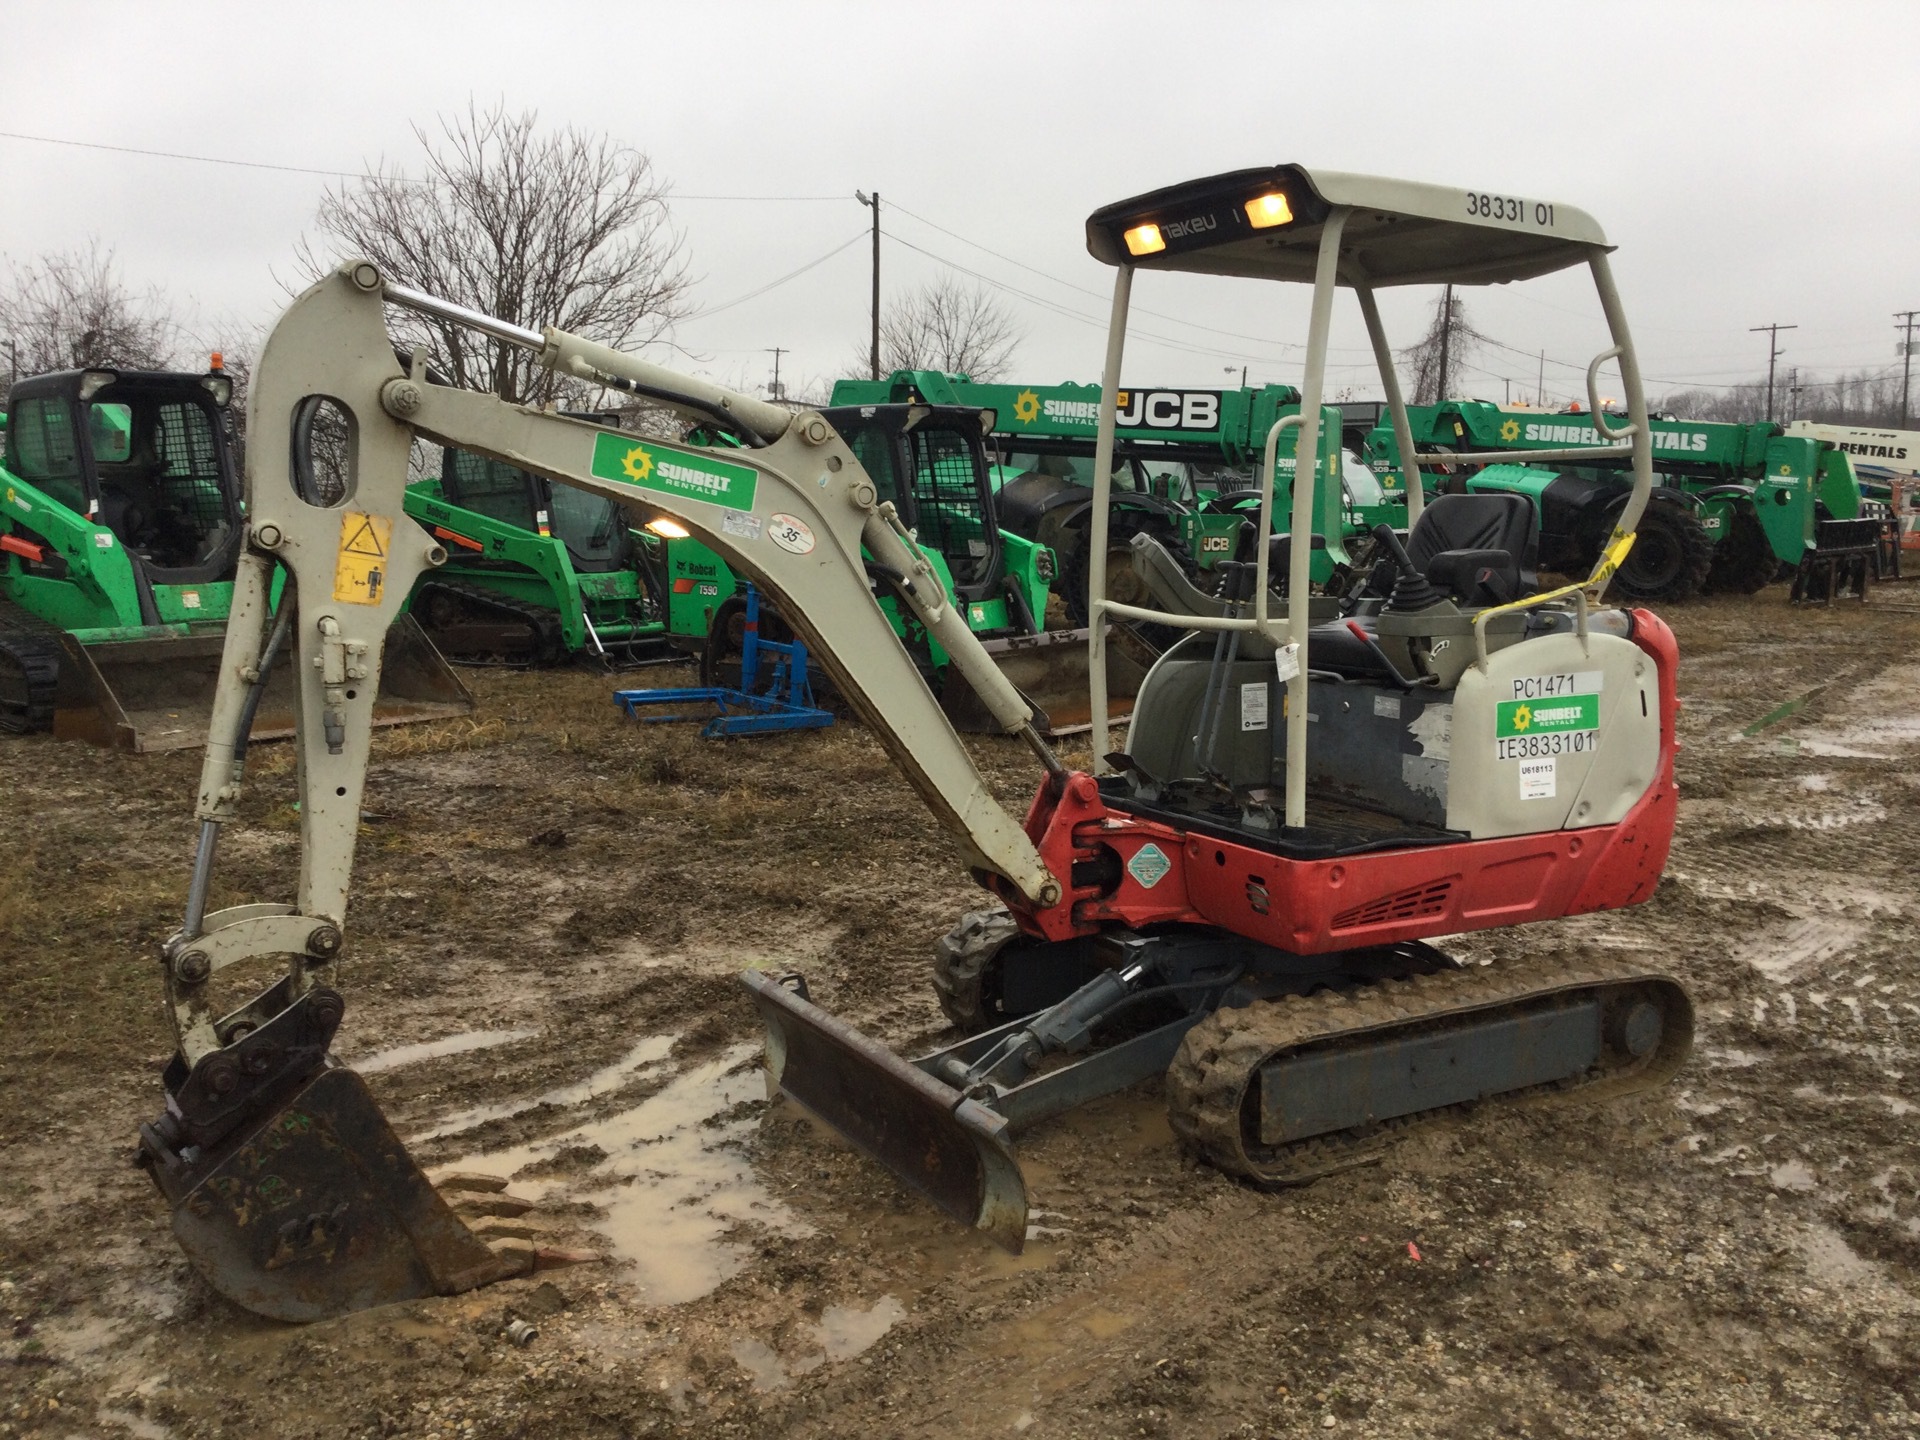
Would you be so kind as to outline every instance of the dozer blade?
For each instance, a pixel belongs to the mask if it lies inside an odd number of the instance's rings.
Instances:
[[[84,645],[64,636],[53,722],[53,735],[143,753],[205,746],[225,641],[221,631]],[[388,631],[373,724],[385,726],[452,718],[473,712],[472,696],[410,616],[401,615]],[[251,733],[255,741],[290,737],[294,732],[293,660],[290,646],[276,665]]]
[[[774,976],[749,969],[740,978],[754,998],[767,1032],[768,1083],[814,1114],[946,1214],[983,1232],[1016,1255],[1023,1249],[1028,1205],[1025,1182],[1006,1138],[1007,1121],[818,1008]]]
[[[143,1132],[143,1151],[173,1208],[172,1230],[193,1265],[214,1289],[247,1311],[286,1322],[314,1321],[408,1299],[459,1292],[531,1269],[532,1254],[498,1254],[472,1233],[434,1189],[393,1132],[357,1073],[330,1066],[306,1082],[266,1119],[204,1151],[170,1147],[150,1125]]]
[[[1040,732],[1048,738],[1084,733],[1091,728],[1088,629],[1079,629],[985,641],[982,647],[1038,713]],[[1130,718],[1135,698],[1158,652],[1129,627],[1117,624],[1109,626],[1107,666],[1110,722],[1118,724]],[[940,703],[957,730],[967,733],[997,733],[1000,728],[956,667],[948,667]]]

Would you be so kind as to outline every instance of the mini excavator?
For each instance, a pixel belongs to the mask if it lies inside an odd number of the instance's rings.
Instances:
[[[908,1062],[816,1005],[799,975],[743,974],[766,1027],[769,1080],[948,1214],[1016,1250],[1026,1235],[1027,1192],[1013,1141],[1028,1126],[1157,1075],[1182,1144],[1262,1188],[1299,1183],[1372,1157],[1412,1127],[1494,1097],[1624,1095],[1670,1078],[1691,1045],[1691,1003],[1673,979],[1625,965],[1461,967],[1429,942],[1448,934],[1625,907],[1653,894],[1672,839],[1676,645],[1657,615],[1600,605],[1653,483],[1642,383],[1599,225],[1567,204],[1282,165],[1222,174],[1103,207],[1086,222],[1089,251],[1117,270],[1094,475],[1108,483],[1131,283],[1137,270],[1178,270],[1312,285],[1303,405],[1265,436],[1267,476],[1283,437],[1312,465],[1335,289],[1355,292],[1405,456],[1416,456],[1374,295],[1380,285],[1507,283],[1585,265],[1614,343],[1587,370],[1617,361],[1629,418],[1563,458],[1629,458],[1635,493],[1590,577],[1537,593],[1531,570],[1539,523],[1523,497],[1409,496],[1409,534],[1376,533],[1388,560],[1347,597],[1310,595],[1311,493],[1300,487],[1290,525],[1206,594],[1147,536],[1132,555],[1160,609],[1095,598],[1089,657],[1094,735],[1107,736],[1106,625],[1131,619],[1183,629],[1141,686],[1124,749],[1070,772],[929,573],[895,505],[825,417],[764,404],[558,330],[512,325],[390,282],[367,260],[346,263],[294,300],[264,347],[249,402],[248,528],[197,809],[201,829],[182,928],[163,949],[178,1050],[141,1148],[187,1255],[213,1288],[258,1314],[299,1321],[482,1284],[537,1266],[537,1250],[485,1244],[425,1178],[354,1073],[327,1054],[346,1004],[337,982],[382,635],[416,578],[445,555],[403,512],[408,446],[419,435],[675,519],[772,598],[950,836],[996,905],[963,919],[939,947],[934,981],[964,1040]],[[647,396],[740,441],[726,448],[666,443],[434,382],[421,354],[395,359],[385,306],[408,307],[532,351],[558,374]],[[221,831],[233,819],[259,680],[284,646],[297,658],[302,861],[293,902],[205,908]],[[884,586],[950,654],[1001,730],[1031,746],[1042,774],[1023,820],[997,804],[876,601]],[[212,977],[246,963],[276,977],[238,1009],[214,1004]],[[1093,504],[1095,571],[1107,556],[1104,493]],[[1268,482],[1254,535],[1272,534]]]

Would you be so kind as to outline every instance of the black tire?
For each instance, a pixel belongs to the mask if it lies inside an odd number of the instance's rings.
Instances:
[[[1705,586],[1707,593],[1754,594],[1774,580],[1780,565],[1759,521],[1749,506],[1739,506],[1731,511],[1728,534],[1714,545],[1712,565]]]
[[[1648,602],[1683,603],[1699,594],[1714,564],[1714,543],[1696,513],[1685,504],[1656,495],[1650,499],[1636,529],[1635,542],[1612,583],[1615,591],[1626,599]]]
[[[952,1024],[966,1034],[976,1033],[1001,1023],[1007,1018],[1001,1008],[999,956],[1006,946],[1022,933],[1005,908],[966,913],[936,945],[934,959],[934,985],[942,1011]]]
[[[0,733],[15,734],[41,733],[52,729],[61,651],[59,632],[36,616],[7,601],[0,601]]]
[[[1191,562],[1181,551],[1175,530],[1158,516],[1122,513],[1114,515],[1109,534],[1105,598],[1146,608],[1160,608],[1133,565],[1132,538],[1139,533],[1151,534],[1191,571]],[[1074,629],[1089,625],[1090,565],[1090,535],[1082,533],[1079,544],[1066,561],[1062,577],[1067,585],[1063,596]],[[1185,633],[1174,627],[1151,623],[1138,623],[1134,629],[1157,650],[1165,650]]]

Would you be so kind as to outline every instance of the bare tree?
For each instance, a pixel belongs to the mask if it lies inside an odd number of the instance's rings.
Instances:
[[[1468,323],[1465,305],[1449,286],[1435,301],[1429,327],[1421,339],[1397,354],[1406,374],[1410,375],[1411,402],[1418,404],[1435,404],[1452,395],[1467,354],[1486,338]]]
[[[1901,414],[1902,371],[1895,369],[1844,373],[1830,380],[1797,382],[1790,388],[1776,385],[1776,413],[1780,419],[1805,419],[1820,423],[1874,427],[1896,427]],[[1762,376],[1727,387],[1683,389],[1668,393],[1654,403],[1654,408],[1688,419],[1756,423],[1765,419],[1766,379]]]
[[[1006,374],[1023,335],[1009,313],[982,287],[966,287],[949,277],[921,287],[891,302],[883,311],[880,329],[882,374],[898,369],[926,369],[965,374],[980,382],[994,382]],[[869,349],[863,344],[849,374],[864,374],[869,366]]]
[[[84,251],[55,253],[25,265],[10,265],[7,285],[0,293],[0,322],[10,346],[9,364],[19,376],[98,366],[131,369],[165,369],[173,362],[181,340],[180,328],[158,288],[136,295],[117,276],[113,250],[103,250],[96,240]]]
[[[465,114],[440,120],[440,139],[414,126],[425,155],[425,178],[418,181],[384,169],[326,193],[317,216],[325,257],[304,239],[298,251],[303,268],[317,276],[341,258],[370,257],[393,280],[525,326],[554,325],[617,348],[632,348],[662,337],[687,313],[687,278],[680,235],[672,229],[665,186],[656,180],[648,156],[610,139],[569,129],[542,132],[531,110],[510,117],[501,103],[483,111],[470,104]],[[538,367],[530,353],[451,324],[396,311],[391,324],[399,344],[425,344],[453,382],[513,400],[543,402],[562,397],[566,384]]]

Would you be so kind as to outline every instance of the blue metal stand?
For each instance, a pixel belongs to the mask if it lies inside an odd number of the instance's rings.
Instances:
[[[822,728],[833,724],[833,715],[814,705],[807,676],[807,651],[801,641],[778,642],[762,639],[759,632],[760,601],[756,587],[746,587],[746,617],[740,688],[698,687],[617,690],[613,700],[631,716],[647,724],[697,719],[697,714],[640,714],[642,707],[665,704],[702,703],[714,705],[718,713],[706,721],[700,734],[708,739],[792,730]],[[771,656],[770,679],[763,689],[759,684],[762,655]]]

